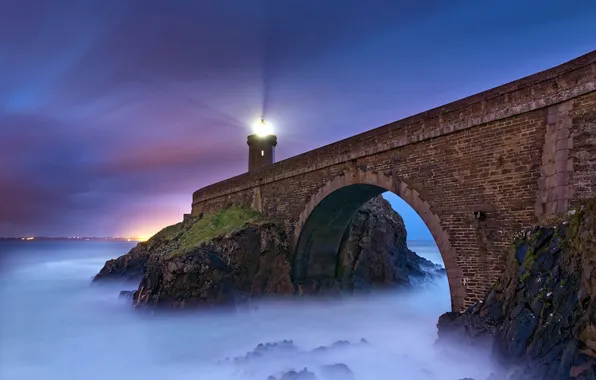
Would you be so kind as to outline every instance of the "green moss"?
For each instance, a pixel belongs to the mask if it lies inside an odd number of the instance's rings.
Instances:
[[[538,294],[537,299],[540,300],[544,300],[546,297],[547,292],[546,288],[542,288]]]
[[[527,252],[524,258],[523,265],[527,270],[530,270],[536,258],[536,254],[533,248],[531,247],[530,247]]]
[[[161,230],[148,240],[170,240],[176,236],[182,229],[183,222],[179,222],[179,223],[172,225],[166,227]]]
[[[213,214],[206,215],[192,224],[178,239],[178,247],[171,252],[169,256],[175,256],[184,254],[201,243],[212,239],[216,237],[225,235],[243,226],[248,222],[260,221],[266,219],[262,214],[254,210],[232,206]]]

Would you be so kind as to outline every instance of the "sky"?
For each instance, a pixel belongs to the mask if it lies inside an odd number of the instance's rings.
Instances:
[[[497,2],[445,0],[327,0],[198,0],[1,0],[0,5],[0,236],[115,236],[150,235],[162,227],[180,220],[189,211],[193,190],[247,171],[246,137],[262,113],[278,135],[277,160],[283,159],[563,63],[596,48],[596,2],[588,0],[504,0]],[[428,231],[406,203],[391,199],[397,210],[404,215],[410,239],[429,237]]]

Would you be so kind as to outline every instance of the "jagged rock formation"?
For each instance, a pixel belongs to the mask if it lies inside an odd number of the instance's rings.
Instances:
[[[165,256],[151,255],[148,260],[145,274],[134,297],[135,306],[148,305],[157,305],[169,307],[180,307],[196,305],[232,305],[247,298],[265,294],[293,294],[293,286],[290,280],[290,258],[289,247],[283,232],[276,224],[269,222],[250,223],[230,234],[209,240],[181,254],[170,254]]]
[[[108,260],[100,271],[93,279],[94,282],[107,281],[118,281],[133,282],[138,284],[144,275],[147,262],[150,256],[164,256],[179,249],[179,243],[177,238],[181,236],[185,231],[189,231],[193,221],[186,221],[169,226],[161,230],[147,241],[139,243],[126,254],[114,259]],[[251,216],[246,216],[249,221]]]
[[[306,368],[304,368],[304,369],[298,372],[291,370],[285,373],[281,376],[279,380],[318,380],[314,373],[310,371]],[[275,377],[271,376],[267,379],[270,380],[277,380]]]
[[[147,259],[151,251],[151,246],[143,242],[137,245],[126,254],[114,259],[107,261],[104,266],[100,271],[93,279],[94,281],[112,280],[137,283],[142,279],[144,272]]]
[[[338,341],[329,346],[322,346],[309,351],[303,350],[296,346],[293,341],[287,340],[271,343],[260,343],[254,350],[247,352],[245,356],[233,358],[234,359],[227,358],[219,364],[232,364],[240,368],[252,365],[258,366],[261,359],[273,359],[278,358],[282,355],[297,358],[301,356],[314,356],[330,350],[338,350],[351,346],[358,346],[367,345],[368,343],[365,339],[361,339],[358,343],[351,343],[348,341]],[[316,380],[318,374],[329,380],[354,380],[354,375],[350,368],[344,363],[333,363],[319,366],[315,369],[304,368],[298,371],[294,369],[287,369],[280,371],[279,376],[271,375],[266,380]]]
[[[291,282],[291,260],[288,240],[279,224],[254,211],[236,208],[230,208],[219,213],[190,219],[164,229],[146,242],[140,243],[127,254],[116,259],[108,261],[94,280],[138,280],[140,284],[132,299],[136,306],[146,306],[183,307],[205,305],[232,305],[249,298],[266,294],[291,294],[297,292],[297,286]],[[366,288],[373,286],[403,286],[411,284],[411,279],[423,279],[429,276],[441,275],[442,268],[418,256],[407,248],[405,227],[402,219],[381,196],[369,202],[355,214],[345,234],[340,248],[337,281],[322,290],[340,289],[348,290]]]
[[[336,380],[354,380],[354,375],[347,365],[343,363],[338,363],[331,365],[326,365],[321,367],[321,371],[327,379]]]
[[[463,313],[446,313],[438,320],[439,336],[438,344],[446,348],[453,339],[466,341],[472,345],[489,347],[508,372],[492,377],[513,380],[531,380],[596,379],[596,200],[591,200],[566,221],[559,222],[554,227],[538,227],[528,230],[516,237],[506,271],[483,301],[471,307]]]
[[[392,209],[390,203],[381,197],[377,197],[365,205],[355,213],[344,235],[340,246],[337,276],[345,289],[387,285],[411,285],[411,279],[415,278],[419,280],[437,274],[441,274],[441,267],[419,256],[408,249],[406,241],[407,234],[402,217]]]

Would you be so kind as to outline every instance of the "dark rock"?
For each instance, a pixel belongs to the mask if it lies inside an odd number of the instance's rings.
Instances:
[[[151,255],[147,263],[146,272],[134,297],[134,306],[154,306],[174,308],[198,306],[211,306],[234,305],[251,297],[267,294],[292,294],[294,289],[290,279],[290,257],[289,246],[280,227],[270,222],[248,223],[244,227],[224,236],[217,237],[201,244],[180,255],[160,256]]]
[[[147,262],[150,256],[162,256],[172,251],[176,247],[175,238],[181,235],[185,229],[195,221],[191,218],[183,222],[166,227],[145,242],[140,242],[126,254],[114,259],[108,260],[98,274],[93,278],[93,282],[119,281],[134,282],[137,286],[144,274]]]
[[[452,340],[463,340],[473,344],[488,336],[492,338],[491,350],[504,367],[511,369],[509,376],[493,376],[494,379],[520,380],[533,379],[540,380],[593,379],[596,366],[596,198],[587,202],[584,208],[555,227],[537,227],[526,231],[518,237],[504,273],[483,301],[472,306],[462,313],[447,313],[441,316],[438,323],[439,337],[437,344],[446,349]]]
[[[343,363],[337,363],[332,365],[326,365],[321,367],[321,371],[324,376],[330,380],[354,380],[354,375],[347,365]]]
[[[514,357],[519,357],[524,353],[533,334],[538,324],[538,319],[527,307],[521,306],[513,310],[511,315],[511,319],[510,323],[506,325],[502,332],[504,339],[503,343],[505,346],[503,348],[504,352]]]
[[[344,236],[338,258],[339,268],[337,279],[307,279],[303,285],[293,284],[291,280],[291,255],[286,233],[279,223],[261,218],[239,225],[234,229],[220,231],[220,220],[237,216],[238,210],[232,210],[229,216],[225,210],[213,217],[187,218],[182,222],[165,228],[146,242],[140,243],[125,255],[107,262],[93,281],[118,280],[136,280],[141,282],[133,297],[133,304],[137,307],[181,308],[215,306],[237,307],[247,304],[250,299],[269,294],[285,295],[314,293],[333,296],[345,290],[368,289],[372,286],[411,286],[414,278],[418,281],[442,275],[443,268],[418,256],[407,248],[405,227],[401,218],[380,195],[366,204],[355,214]],[[207,239],[200,237],[211,233],[196,226],[204,226],[221,232]],[[255,211],[245,209],[244,214],[252,217]],[[211,226],[206,224],[209,218],[213,218]]]
[[[333,349],[337,349],[349,346],[354,344],[347,341],[337,341],[330,346],[320,346],[310,351],[312,352],[324,352]],[[363,338],[356,344],[364,345],[368,345],[369,344],[367,340]]]
[[[411,285],[413,279],[421,280],[430,277],[443,275],[444,268],[425,259],[408,249],[406,242],[407,234],[403,220],[400,215],[393,210],[389,202],[379,196],[364,204],[353,216],[340,244],[338,268],[338,279],[343,290],[357,290],[380,286]]]
[[[128,291],[124,290],[119,293],[119,298],[128,299],[132,299],[135,292],[136,291]]]
[[[515,256],[518,263],[520,265],[524,262],[526,254],[528,250],[528,245],[524,244],[520,244],[516,247],[515,252]]]
[[[245,356],[241,357],[237,357],[232,360],[237,364],[242,364],[254,359],[262,357],[269,354],[284,353],[300,353],[300,349],[290,340],[283,340],[283,341],[271,343],[261,343],[255,347],[256,348],[249,352]],[[226,361],[230,360],[226,357]]]
[[[317,380],[317,378],[313,372],[307,371],[309,370],[305,367],[302,371],[298,372],[292,370],[292,371],[287,372],[281,376],[280,380]]]
[[[118,281],[134,283],[138,284],[142,277],[144,272],[146,263],[149,257],[151,251],[148,249],[148,245],[143,242],[133,248],[126,254],[115,259],[108,260],[98,274],[93,278],[93,282],[108,281]]]

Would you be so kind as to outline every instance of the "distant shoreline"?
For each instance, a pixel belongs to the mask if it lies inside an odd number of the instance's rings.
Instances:
[[[139,242],[143,240],[136,237],[129,237],[131,238],[123,237],[0,237],[0,242],[20,242],[27,243],[45,241],[91,241],[114,242]]]
[[[6,241],[17,242],[53,241],[95,241],[118,242],[139,242],[144,240],[137,237],[0,237],[0,242]],[[413,244],[436,245],[435,240],[421,239],[413,239],[411,240],[407,240],[407,244]]]

